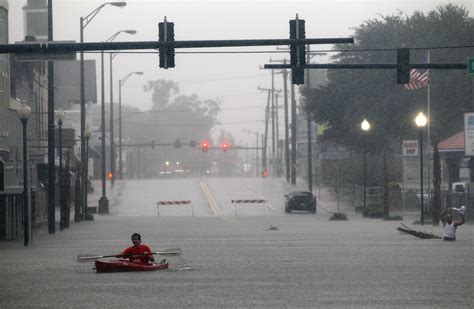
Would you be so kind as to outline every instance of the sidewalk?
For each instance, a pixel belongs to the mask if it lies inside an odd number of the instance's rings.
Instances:
[[[94,191],[88,194],[87,201],[89,213],[97,214],[99,203],[99,201],[102,196],[102,180],[91,180],[91,184]],[[116,180],[114,186],[112,186],[111,181],[107,180],[106,181],[105,195],[109,202],[109,213],[111,208],[116,200],[116,194],[121,190],[117,190],[124,184],[121,182]]]

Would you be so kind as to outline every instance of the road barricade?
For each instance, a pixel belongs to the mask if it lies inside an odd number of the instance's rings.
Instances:
[[[194,209],[192,204],[190,200],[184,200],[179,201],[158,201],[157,204],[157,214],[159,217],[159,209],[160,205],[190,205],[192,213],[192,216],[194,216]]]
[[[234,199],[236,200],[231,200],[232,204],[234,204],[234,212],[235,216],[237,216],[237,212],[236,210],[237,204],[261,204],[263,203],[265,207],[265,214],[268,215],[268,209],[267,200],[263,199]]]

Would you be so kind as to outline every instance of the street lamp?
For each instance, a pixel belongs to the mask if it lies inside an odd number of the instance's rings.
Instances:
[[[88,179],[88,170],[89,150],[89,140],[92,133],[88,125],[84,132],[83,136],[84,134],[85,146],[85,151],[86,157],[84,169],[85,173],[85,177],[86,181],[85,186],[83,183],[83,185],[86,190],[84,197],[84,208],[83,213],[86,221],[87,219],[87,210],[88,198],[87,194],[88,184],[87,185]]]
[[[110,73],[110,161],[111,179],[111,183],[113,187],[115,178],[115,150],[114,139],[113,108],[113,60],[118,53],[116,52],[110,52],[109,55],[110,61],[109,65]],[[121,33],[126,33],[134,36],[138,32],[135,30],[120,30],[108,39],[107,42],[111,42]]]
[[[420,146],[419,147],[420,151],[419,156],[420,154],[420,189],[421,187],[420,198],[421,205],[420,208],[421,208],[420,213],[420,224],[424,225],[424,202],[423,181],[423,130],[427,123],[427,117],[421,112],[419,112],[419,113],[415,119],[416,126],[421,129],[420,130],[419,141]]]
[[[64,230],[65,220],[65,215],[63,196],[64,196],[63,192],[64,190],[63,185],[63,181],[62,148],[62,128],[63,122],[65,118],[65,112],[64,112],[61,107],[57,112],[56,114],[57,118],[59,138],[59,195],[60,217],[60,230]]]
[[[123,78],[124,79],[119,80],[119,177],[121,181],[122,179],[122,98],[121,100],[122,94],[122,87],[123,85],[130,76],[134,74],[139,75],[143,75],[143,72],[131,72]]]
[[[28,245],[30,233],[30,210],[28,200],[28,167],[27,138],[27,123],[31,114],[31,109],[27,104],[23,104],[17,111],[18,115],[23,127],[23,214],[24,236],[24,246]]]
[[[367,152],[367,134],[371,127],[369,122],[365,119],[364,119],[361,124],[361,128],[364,132],[364,150],[363,171],[363,204],[364,210],[366,206],[366,202],[367,180]]]
[[[84,53],[82,50],[80,53],[80,119],[80,132],[83,133],[85,132],[85,115],[86,111],[85,102],[85,83],[84,60]],[[104,6],[109,5],[118,7],[122,7],[126,6],[126,2],[106,2],[101,5],[95,9],[85,17],[80,17],[80,42],[83,43],[84,41],[84,30],[87,26]],[[87,188],[85,187],[86,181],[85,164],[82,169],[83,191],[84,197],[83,201],[87,199]],[[81,136],[81,162],[85,162],[85,138]],[[86,206],[83,206],[83,220],[87,219],[86,218]]]

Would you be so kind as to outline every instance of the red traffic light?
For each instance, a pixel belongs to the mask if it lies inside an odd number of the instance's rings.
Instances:
[[[110,180],[111,180],[113,176],[112,172],[108,172],[107,174],[107,178]]]
[[[221,146],[222,150],[225,152],[228,150],[229,146],[227,143],[222,143]]]
[[[209,145],[208,141],[202,141],[201,143],[201,147],[202,151],[206,152],[207,150],[208,152]]]
[[[265,177],[263,178],[268,177],[268,171],[266,170],[265,169],[262,173],[262,177]]]

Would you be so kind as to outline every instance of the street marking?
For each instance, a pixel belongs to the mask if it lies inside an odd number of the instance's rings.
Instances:
[[[221,216],[223,215],[221,210],[214,198],[212,194],[209,190],[205,182],[204,181],[200,181],[200,183],[201,187],[207,198],[213,212],[216,216]]]

